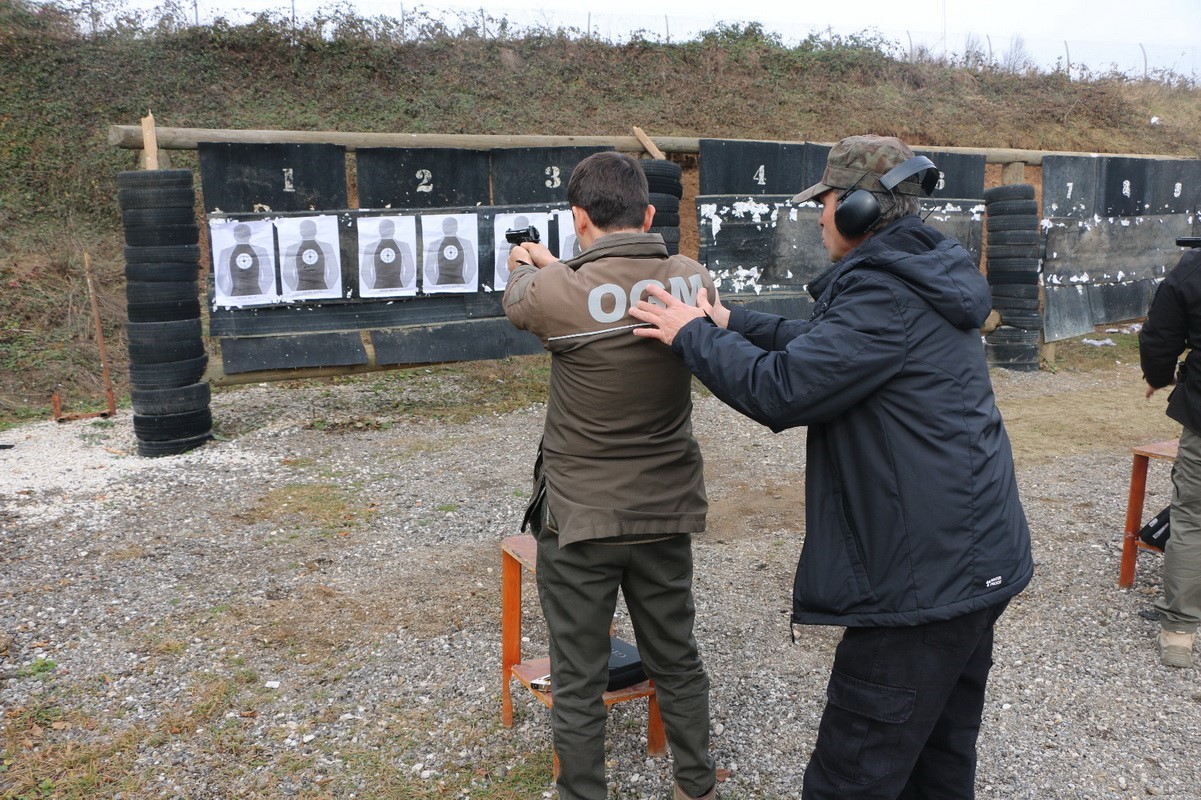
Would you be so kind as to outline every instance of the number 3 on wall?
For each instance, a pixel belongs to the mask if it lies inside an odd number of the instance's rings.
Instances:
[[[544,185],[549,188],[557,188],[561,186],[560,168],[557,166],[548,166],[543,173],[548,177]]]
[[[416,172],[416,176],[420,182],[416,188],[416,192],[432,192],[433,188],[432,177],[432,171],[425,169],[421,169]]]

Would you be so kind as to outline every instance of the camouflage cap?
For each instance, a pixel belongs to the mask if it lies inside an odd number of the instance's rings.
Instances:
[[[811,200],[832,189],[863,188],[870,191],[882,193],[886,191],[880,182],[880,176],[914,156],[913,151],[904,143],[895,137],[872,135],[859,135],[845,138],[832,147],[820,182],[795,195],[791,202],[799,203]],[[907,179],[892,190],[898,194],[920,195],[920,186],[915,180]]]

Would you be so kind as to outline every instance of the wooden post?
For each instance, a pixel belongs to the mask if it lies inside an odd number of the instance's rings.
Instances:
[[[651,138],[638,126],[633,126],[632,130],[635,136],[642,144],[646,150],[654,159],[661,160],[665,160],[665,155],[657,146]]]
[[[1025,183],[1025,169],[1026,163],[1023,161],[1013,161],[1005,164],[1002,170],[1002,183],[1007,185]]]
[[[142,148],[139,159],[141,167],[148,170],[154,170],[171,168],[168,155],[159,149],[156,124],[152,113],[148,111],[147,116],[141,119],[142,143]]]
[[[98,302],[93,278],[90,266],[90,254],[84,252],[84,263],[85,277],[94,323],[102,372],[102,380],[105,392],[107,412],[106,416],[111,417],[115,415],[116,409],[115,397],[108,364],[105,341],[102,327]]]

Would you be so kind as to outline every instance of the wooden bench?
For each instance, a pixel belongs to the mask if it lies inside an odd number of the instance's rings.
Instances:
[[[1119,587],[1126,590],[1132,586],[1135,574],[1137,556],[1140,549],[1145,549],[1160,552],[1158,548],[1147,545],[1139,537],[1145,500],[1146,484],[1149,463],[1151,459],[1161,459],[1170,461],[1176,459],[1179,439],[1133,447],[1133,461],[1130,481],[1119,578]]]
[[[553,706],[553,691],[541,691],[530,686],[533,681],[550,673],[549,658],[522,661],[522,568],[534,572],[536,568],[536,543],[532,535],[524,534],[504,538],[501,543],[502,559],[502,723],[507,728],[513,725],[511,682],[514,677],[547,707]],[[647,750],[652,757],[666,754],[666,739],[653,681],[649,679],[623,689],[604,693],[603,698],[606,708],[625,701],[648,698],[648,715]],[[559,766],[555,755],[556,774]]]

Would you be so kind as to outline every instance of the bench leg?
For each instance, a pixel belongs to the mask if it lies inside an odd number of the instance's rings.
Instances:
[[[652,756],[664,756],[666,752],[666,738],[656,693],[648,697],[648,754]]]
[[[1133,583],[1138,552],[1138,533],[1140,528],[1145,495],[1149,458],[1144,455],[1136,453],[1133,458],[1129,491],[1119,578],[1119,588],[1129,589]]]
[[[508,729],[513,723],[513,710],[511,693],[512,667],[521,661],[521,563],[508,553],[502,551],[502,677],[501,697],[502,703],[502,725]]]

